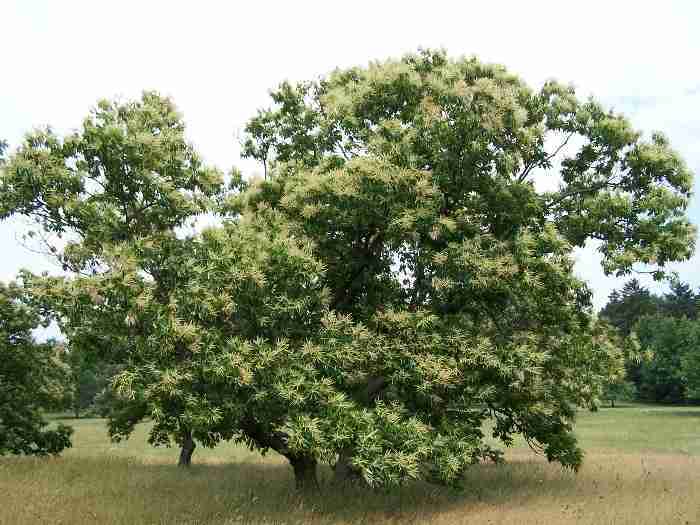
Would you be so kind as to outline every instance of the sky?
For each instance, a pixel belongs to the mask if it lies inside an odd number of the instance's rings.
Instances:
[[[248,118],[269,104],[268,91],[281,82],[317,78],[338,67],[361,65],[425,48],[445,48],[450,55],[475,55],[484,61],[501,63],[536,88],[549,78],[576,85],[579,95],[593,95],[609,107],[626,114],[638,130],[664,132],[694,172],[700,174],[700,30],[700,2],[688,1],[465,1],[303,1],[186,1],[3,0],[0,9],[0,136],[14,148],[29,129],[49,124],[60,133],[74,131],[99,98],[135,97],[148,88],[172,96],[185,118],[189,137],[207,161],[226,171],[235,164],[250,176],[261,168],[239,158],[238,138]],[[23,226],[16,221],[0,223],[0,280],[11,280],[20,268],[55,271],[55,265],[18,242]],[[611,290],[624,281],[603,275],[594,246],[577,251],[576,272],[592,286],[596,308],[604,305]],[[671,268],[696,289],[700,287],[699,256]],[[692,222],[700,224],[700,199],[693,198],[689,211]],[[640,280],[658,292],[664,288],[641,276]]]

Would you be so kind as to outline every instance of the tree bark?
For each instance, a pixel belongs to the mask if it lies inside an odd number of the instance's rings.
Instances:
[[[270,448],[287,458],[294,472],[296,488],[299,490],[315,490],[319,488],[319,485],[316,473],[317,460],[314,456],[295,453],[290,451],[287,445],[287,436],[280,432],[266,432],[263,426],[252,418],[247,418],[241,422],[241,427],[248,436],[251,439],[261,447]]]
[[[178,466],[183,467],[188,467],[191,465],[191,461],[193,453],[196,447],[196,444],[193,439],[190,431],[185,431],[185,438],[183,441],[179,458]]]
[[[351,465],[350,460],[352,451],[349,449],[344,449],[339,455],[338,460],[334,466],[333,483],[339,483],[356,482],[362,479],[359,471]]]
[[[297,455],[290,455],[286,455],[294,471],[295,481],[297,490],[317,490],[319,487],[316,471],[317,462],[315,458],[311,456]]]

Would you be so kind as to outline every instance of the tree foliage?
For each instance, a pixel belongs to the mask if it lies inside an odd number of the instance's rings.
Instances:
[[[700,295],[695,293],[689,284],[674,279],[671,283],[669,292],[665,294],[660,302],[660,314],[679,319],[684,318],[695,321],[698,317],[698,302],[700,299]]]
[[[317,82],[283,85],[272,93],[274,106],[251,119],[243,151],[265,164],[265,180],[244,182],[236,173],[225,196],[217,172],[204,167],[184,140],[182,123],[170,101],[149,93],[133,104],[101,103],[78,133],[60,139],[47,130],[30,135],[2,172],[0,213],[32,215],[47,233],[74,235],[60,257],[75,273],[67,278],[25,276],[38,303],[51,305],[74,343],[123,366],[113,383],[115,399],[110,431],[115,438],[128,437],[137,421],[147,416],[155,421],[149,438],[153,444],[179,443],[191,451],[193,440],[209,447],[233,438],[263,452],[272,449],[288,457],[300,486],[314,484],[316,463],[327,462],[376,486],[392,486],[414,478],[458,485],[466,467],[485,458],[500,458],[482,430],[492,421],[493,436],[508,446],[518,434],[553,461],[577,470],[583,458],[572,430],[577,406],[596,406],[607,383],[621,375],[625,351],[615,333],[592,317],[588,287],[573,275],[572,250],[590,239],[600,239],[606,273],[627,274],[636,262],[654,265],[660,278],[666,262],[685,259],[692,253],[694,232],[685,215],[692,179],[681,159],[659,134],[645,141],[622,116],[606,111],[594,101],[579,101],[572,89],[552,82],[535,91],[502,67],[428,51],[365,67],[337,71]],[[220,212],[221,224],[187,236],[176,229],[198,212]],[[559,180],[557,191],[538,191],[534,176]]]
[[[693,400],[700,400],[700,326],[697,321],[692,326],[686,328],[687,340],[693,345],[687,347],[681,356],[681,365],[686,395],[687,398]]]
[[[42,230],[59,237],[67,236],[68,244],[60,256],[66,268],[78,272],[99,267],[103,246],[145,236],[171,232],[192,217],[207,210],[210,198],[219,190],[222,180],[218,171],[206,167],[184,136],[184,124],[172,101],[147,91],[138,101],[120,103],[102,100],[84,121],[81,129],[65,137],[58,136],[49,128],[29,133],[4,168],[0,186],[1,194],[0,219],[16,213],[34,218]]]
[[[139,268],[155,283],[157,300],[167,301],[171,288],[179,285],[171,263],[169,247],[177,246],[177,232],[192,219],[210,209],[222,187],[223,179],[217,170],[205,166],[192,146],[186,141],[184,123],[171,100],[152,92],[145,92],[139,101],[100,101],[84,121],[81,129],[65,137],[58,136],[49,128],[30,133],[5,166],[0,183],[0,218],[20,213],[35,219],[48,253],[56,254],[66,270],[77,275],[97,275],[112,270],[104,252],[111,247],[141,239],[150,239],[151,257],[143,256],[144,265]],[[103,324],[96,328],[102,321],[85,318],[83,323],[67,323],[65,313],[57,310],[59,323],[69,339],[74,358],[116,366],[126,363],[133,348],[129,340]],[[108,411],[114,424],[123,424],[130,428],[145,414],[142,404],[121,402]],[[187,434],[177,438],[185,442]],[[102,399],[114,399],[109,394]],[[151,248],[159,246],[157,253]]]
[[[694,231],[685,214],[693,177],[682,160],[658,132],[645,141],[624,116],[605,111],[595,100],[579,101],[573,89],[551,81],[534,91],[503,67],[482,63],[475,58],[451,60],[442,52],[426,51],[397,60],[372,63],[369,67],[338,70],[319,82],[285,83],[271,93],[275,107],[261,112],[250,122],[244,153],[259,160],[287,162],[328,172],[357,157],[377,157],[405,169],[427,172],[437,192],[441,216],[482,225],[498,237],[508,236],[519,228],[553,222],[563,237],[573,245],[581,246],[588,238],[600,239],[605,272],[627,273],[637,261],[663,266],[668,261],[688,258],[694,245]],[[560,183],[557,191],[537,193],[532,178],[537,172]]]
[[[697,296],[689,285],[676,280],[671,282],[670,291],[661,296],[653,294],[634,279],[625,284],[621,290],[612,292],[608,303],[601,312],[601,316],[619,329],[622,334],[634,333],[646,357],[627,361],[628,378],[634,383],[637,396],[645,400],[672,403],[682,402],[695,395],[688,388],[688,377],[694,377],[695,357],[699,348],[695,335],[697,328]]]
[[[64,344],[58,346],[58,356],[67,368],[67,395],[65,401],[65,407],[71,410],[76,418],[86,415],[90,416],[103,413],[109,413],[109,405],[106,401],[109,397],[107,390],[110,386],[111,380],[118,370],[118,365],[114,365],[99,359],[99,353],[88,349]]]
[[[55,455],[71,445],[70,440],[71,428],[61,425],[54,429],[47,429],[47,424],[42,415],[43,410],[56,408],[64,397],[65,371],[58,360],[55,346],[51,343],[36,343],[31,332],[42,324],[42,316],[40,311],[27,303],[24,288],[14,283],[7,285],[0,283],[0,454]]]
[[[512,433],[521,433],[545,449],[549,458],[576,467],[581,458],[570,430],[575,404],[595,403],[604,375],[614,369],[614,345],[592,326],[587,288],[572,276],[571,248],[598,238],[606,273],[627,274],[639,262],[656,265],[656,277],[662,277],[664,263],[691,255],[695,234],[685,215],[692,180],[689,170],[660,134],[645,140],[623,116],[604,110],[596,101],[578,101],[573,90],[551,81],[536,92],[503,68],[468,59],[449,60],[443,53],[425,52],[361,68],[339,70],[317,82],[281,85],[272,95],[274,107],[260,112],[250,123],[243,152],[268,164],[268,179],[229,201],[231,211],[273,208],[283,213],[298,232],[312,239],[325,266],[332,309],[351,315],[382,335],[385,312],[419,326],[429,326],[430,338],[466,339],[460,350],[445,352],[459,364],[442,378],[443,387],[431,392],[431,383],[419,374],[410,388],[400,386],[424,358],[434,366],[444,358],[437,345],[423,344],[424,356],[404,339],[399,346],[413,348],[395,362],[379,350],[378,361],[388,365],[372,372],[354,399],[372,410],[389,397],[441,435],[466,437],[469,433],[451,413],[475,414],[467,426],[474,432],[486,417],[496,420],[496,436],[507,443]],[[559,182],[557,191],[538,192],[535,177]],[[516,381],[503,370],[517,370],[535,383]],[[470,377],[469,383],[451,384],[445,377]],[[431,397],[417,404],[415,396],[424,389]],[[351,447],[343,455],[359,454]]]
[[[659,311],[659,298],[651,294],[649,290],[641,285],[637,279],[632,279],[624,284],[621,290],[613,290],[609,297],[609,301],[601,311],[600,316],[604,318],[614,326],[620,330],[623,335],[629,335],[638,321],[644,317],[657,314]]]
[[[637,325],[637,333],[643,348],[651,353],[652,358],[641,364],[639,393],[642,398],[660,402],[675,403],[683,402],[688,396],[687,375],[694,376],[692,362],[698,360],[694,357],[700,350],[700,323],[684,318],[675,319],[671,317],[655,316],[645,318]]]
[[[126,352],[122,359],[126,368],[113,379],[118,399],[131,409],[141,407],[132,416],[120,411],[112,420],[109,431],[117,439],[127,437],[138,420],[146,414],[155,421],[149,439],[153,444],[165,444],[191,436],[204,445],[212,446],[224,439],[253,439],[240,433],[254,413],[264,422],[266,430],[289,422],[284,418],[297,410],[322,410],[315,395],[327,395],[328,386],[318,379],[315,387],[311,384],[314,373],[297,352],[305,341],[318,332],[327,299],[318,276],[323,267],[309,255],[308,246],[284,235],[284,229],[232,223],[177,242],[177,253],[170,252],[167,269],[177,275],[179,286],[173,287],[166,303],[159,297],[157,284],[141,271],[151,257],[161,257],[161,245],[153,245],[150,239],[116,247],[108,253],[109,270],[96,277],[40,279],[34,283],[34,292],[61,312],[67,325],[80,326],[89,334],[108,332],[116,348]],[[296,410],[295,403],[301,403],[307,386],[313,395]],[[253,444],[263,450],[272,447],[259,438]]]

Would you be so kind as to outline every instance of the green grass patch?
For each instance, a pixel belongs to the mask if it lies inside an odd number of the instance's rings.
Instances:
[[[356,488],[336,488],[328,482],[330,472],[326,468],[320,473],[325,482],[319,494],[300,495],[294,491],[291,471],[282,458],[272,454],[266,457],[229,444],[210,450],[198,448],[194,457],[195,465],[189,470],[176,468],[177,449],[150,447],[146,442],[147,426],[141,424],[131,439],[120,444],[109,443],[102,419],[61,420],[75,427],[74,447],[59,458],[0,458],[0,524],[67,523],[234,524],[238,523],[277,524],[425,523],[436,524],[529,524],[533,523],[646,524],[697,523],[700,518],[697,494],[700,489],[700,408],[661,407],[636,405],[581,414],[576,431],[588,455],[582,471],[574,475],[533,455],[521,442],[508,451],[506,465],[477,465],[467,473],[463,492],[415,483],[390,493]]]

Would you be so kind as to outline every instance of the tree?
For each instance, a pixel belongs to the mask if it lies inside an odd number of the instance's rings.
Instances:
[[[689,285],[675,279],[671,284],[671,288],[670,293],[665,294],[661,303],[661,312],[665,315],[676,318],[685,318],[693,320],[697,320],[698,306],[698,297]]]
[[[621,290],[613,290],[609,297],[609,301],[601,311],[600,316],[605,319],[618,329],[624,335],[629,335],[639,320],[644,317],[656,314],[659,310],[660,299],[649,292],[649,290],[641,285],[637,279],[632,279],[624,284]]]
[[[493,234],[506,235],[533,218],[550,217],[567,240],[578,247],[591,238],[600,238],[606,272],[624,274],[638,261],[662,266],[669,261],[687,258],[692,252],[695,231],[684,214],[693,182],[691,173],[663,136],[655,132],[646,142],[623,116],[605,111],[596,101],[579,102],[573,89],[551,81],[535,92],[501,66],[482,64],[476,58],[451,61],[441,52],[425,51],[399,60],[336,72],[321,81],[292,85],[285,83],[271,94],[276,108],[260,112],[250,123],[244,153],[254,158],[331,169],[357,157],[378,156],[401,168],[428,171],[438,190],[444,216],[466,203],[468,210],[480,211]],[[537,194],[532,182],[533,172],[540,170],[546,176],[562,178],[560,190]],[[578,139],[582,144],[574,149],[572,139]],[[555,160],[561,160],[561,169],[555,170]],[[558,145],[553,150],[546,147],[552,142]]]
[[[591,329],[588,289],[571,275],[570,249],[598,238],[605,272],[626,275],[640,262],[655,265],[654,276],[661,279],[666,262],[687,259],[693,250],[694,231],[685,214],[693,177],[660,133],[645,141],[624,117],[605,110],[595,101],[580,102],[572,89],[551,81],[535,92],[503,68],[468,59],[450,60],[444,53],[425,51],[419,54],[336,72],[317,82],[285,83],[272,93],[274,107],[260,112],[249,124],[243,153],[266,163],[266,180],[228,202],[230,212],[271,207],[282,212],[298,232],[314,240],[317,255],[326,267],[325,281],[331,293],[331,308],[366,324],[379,335],[386,331],[406,344],[423,340],[414,332],[385,328],[385,316],[426,324],[432,337],[454,337],[457,330],[482,352],[469,358],[455,349],[442,355],[428,343],[396,361],[396,369],[377,367],[351,397],[371,411],[390,398],[441,436],[466,437],[486,416],[496,420],[496,435],[508,444],[511,433],[521,433],[545,447],[548,457],[576,467],[581,457],[571,433],[574,404],[591,402],[599,393],[605,361]],[[424,376],[412,376],[422,358],[430,362],[457,359],[433,393]],[[344,473],[362,465],[358,448],[350,442],[337,464]],[[498,380],[509,366],[547,387]],[[561,178],[558,191],[537,192],[534,176]],[[500,355],[514,355],[528,337],[534,341],[518,363],[497,362]],[[562,378],[577,377],[589,363],[597,371],[559,392]],[[469,432],[449,414],[470,414]],[[498,371],[476,367],[473,376],[465,371],[476,363],[492,362]],[[463,384],[451,385],[447,377],[470,377],[471,391]],[[378,362],[393,363],[378,349]],[[537,362],[538,350],[547,356],[547,364]],[[582,347],[592,352],[584,365]],[[494,392],[494,397],[479,397],[482,390]],[[428,397],[416,402],[417,389]],[[517,383],[519,395],[508,389]]]
[[[601,399],[609,402],[611,408],[614,408],[616,401],[624,401],[634,399],[637,394],[636,386],[632,381],[628,380],[628,369],[632,366],[638,366],[643,362],[650,359],[652,355],[649,351],[643,351],[635,333],[623,337],[615,328],[611,327],[604,321],[598,320],[598,325],[602,327],[606,331],[606,335],[609,341],[622,351],[624,358],[625,367],[618,367],[609,371],[608,378],[604,386]]]
[[[636,328],[641,347],[651,353],[652,358],[641,363],[639,393],[642,398],[659,402],[679,403],[687,399],[688,377],[693,377],[692,357],[700,345],[700,324],[686,318],[675,319],[670,317],[655,316],[642,319]]]
[[[32,330],[42,325],[41,312],[26,303],[24,288],[14,283],[7,285],[0,283],[0,454],[56,455],[71,445],[70,441],[71,429],[63,424],[54,429],[46,429],[47,424],[42,415],[42,410],[55,408],[63,394],[64,370],[59,364],[53,343],[37,343],[32,336]]]
[[[602,398],[610,403],[610,407],[614,409],[616,401],[628,401],[634,399],[636,392],[635,385],[631,382],[624,379],[624,375],[622,378],[616,378],[606,385],[603,393]]]
[[[108,388],[114,372],[114,367],[103,361],[99,361],[95,351],[86,351],[85,349],[64,344],[59,346],[59,359],[66,364],[68,371],[69,394],[66,406],[73,411],[75,417],[79,418],[82,412],[93,415],[97,412],[103,411],[108,407],[104,406],[100,410],[97,405],[99,396]]]
[[[694,323],[694,337],[693,344],[687,348],[681,357],[681,368],[686,387],[686,397],[691,400],[696,400],[700,399],[700,339],[698,335],[700,328],[696,320]]]
[[[628,378],[634,383],[637,394],[647,399],[677,402],[684,398],[685,387],[681,365],[681,355],[676,352],[685,353],[686,347],[676,330],[684,323],[674,323],[673,319],[681,320],[686,319],[694,320],[697,316],[696,297],[690,286],[675,279],[671,281],[671,291],[661,296],[651,294],[648,289],[642,287],[636,279],[632,279],[624,285],[620,291],[615,290],[611,293],[609,301],[599,315],[618,328],[623,335],[629,334],[640,326],[640,341],[647,350],[649,358],[645,360],[628,360],[626,365]],[[662,343],[662,338],[670,337]]]
[[[208,210],[210,198],[221,189],[222,179],[219,172],[204,165],[192,146],[185,141],[183,120],[171,101],[152,92],[145,92],[140,100],[121,103],[102,100],[84,121],[81,130],[60,138],[49,128],[28,134],[20,148],[9,158],[1,180],[0,219],[19,214],[35,219],[42,230],[59,238],[68,236],[67,245],[59,256],[66,268],[75,272],[99,271],[102,247],[113,243],[155,234],[172,235],[174,229],[185,225],[188,220]],[[54,238],[48,238],[50,252],[58,253]]]
[[[237,439],[263,451],[273,449],[289,459],[300,487],[314,486],[316,461],[330,461],[354,444],[353,465],[371,485],[391,485],[416,476],[456,484],[464,466],[485,457],[499,457],[481,439],[481,423],[492,411],[486,405],[508,394],[513,402],[541,380],[538,369],[543,361],[556,368],[558,363],[545,357],[552,334],[521,334],[512,342],[491,341],[481,326],[453,326],[426,312],[385,312],[366,327],[329,312],[322,265],[313,259],[311,245],[286,232],[285,222],[263,221],[259,212],[182,242],[181,256],[170,260],[180,270],[181,286],[175,288],[167,305],[152,299],[153,286],[138,270],[143,259],[130,256],[133,246],[124,246],[114,253],[113,270],[94,277],[36,282],[35,294],[49,294],[73,324],[98,323],[89,331],[112,330],[115,334],[128,333],[134,349],[128,366],[115,380],[119,397],[140,402],[154,421],[150,442],[168,444],[184,422],[199,442],[211,446],[224,439]],[[567,397],[608,372],[600,367],[617,364],[604,332],[584,333],[571,324],[570,347],[581,350],[569,357],[587,362],[585,373],[548,390],[549,395]],[[536,411],[522,426],[543,442],[548,432],[563,432],[556,418]],[[369,376],[386,378],[381,398],[369,409],[355,398]],[[547,454],[573,465],[580,460],[564,441],[548,445]],[[452,409],[461,416],[453,421],[430,421],[431,413]],[[501,388],[482,388],[479,383],[487,377]],[[448,399],[452,389],[462,393],[458,400]],[[507,421],[498,431],[508,436]]]
[[[58,136],[49,128],[30,133],[4,166],[0,180],[0,219],[19,214],[35,219],[47,252],[55,255],[67,270],[77,275],[99,274],[110,269],[103,254],[110,246],[149,236],[162,247],[175,243],[177,230],[211,207],[210,202],[222,188],[222,176],[217,170],[206,167],[184,136],[185,128],[182,118],[171,101],[153,92],[144,92],[140,100],[122,102],[101,100],[84,121],[81,129],[65,137]],[[116,337],[109,331],[90,331],[92,324],[66,324],[60,316],[58,320],[77,356],[96,351],[104,362],[125,363],[131,351],[129,339]],[[148,267],[141,267],[156,283],[156,297],[166,302],[170,289],[177,281],[163,269],[169,253],[163,248],[160,258],[150,257]],[[115,419],[123,423],[125,414],[135,417],[143,414],[142,407],[122,407]],[[182,427],[179,441],[192,447],[192,441],[186,428]]]
[[[88,333],[111,332],[116,339],[127,338],[132,349],[123,369],[115,378],[116,396],[130,408],[140,406],[154,422],[148,441],[166,445],[183,434],[183,425],[194,439],[209,447],[225,439],[237,439],[263,451],[273,449],[287,457],[294,468],[299,486],[315,485],[315,464],[330,445],[320,438],[320,431],[307,437],[304,428],[321,424],[328,435],[347,404],[330,379],[338,372],[339,349],[324,354],[322,367],[312,346],[327,315],[327,294],[321,283],[322,266],[312,258],[308,244],[285,234],[284,225],[250,219],[228,224],[179,241],[177,254],[171,252],[167,268],[178,274],[177,286],[172,288],[167,303],[159,300],[157,284],[142,273],[142,265],[148,264],[148,256],[161,257],[160,247],[149,247],[150,238],[106,249],[110,270],[93,277],[38,279],[33,282],[35,295],[48,298],[73,326],[89,327]],[[118,439],[128,436],[133,428],[133,419],[111,425],[111,434]],[[298,442],[292,442],[291,436],[296,429]]]
[[[115,380],[116,393],[130,408],[142,410],[114,430],[127,436],[134,420],[146,414],[155,419],[150,441],[162,444],[189,436],[208,446],[234,438],[262,451],[273,449],[289,458],[299,486],[314,485],[316,462],[336,464],[336,472],[357,475],[373,486],[394,486],[412,478],[457,485],[471,463],[499,456],[482,434],[487,421],[493,422],[493,436],[507,445],[519,434],[550,460],[577,470],[583,458],[572,431],[577,406],[597,405],[605,384],[621,370],[624,354],[605,326],[592,320],[588,287],[573,275],[572,249],[591,238],[600,238],[606,272],[628,274],[637,262],[657,265],[659,278],[666,262],[690,256],[694,231],[684,214],[692,182],[688,169],[659,134],[644,142],[623,117],[606,112],[595,102],[578,102],[572,90],[551,82],[535,92],[503,68],[468,59],[450,60],[442,53],[424,52],[401,59],[334,73],[319,82],[283,86],[272,95],[277,106],[252,120],[245,151],[266,163],[266,179],[237,187],[217,208],[232,217],[221,226],[184,238],[149,229],[101,241],[89,253],[101,253],[96,274],[61,278],[27,278],[35,295],[54,305],[79,339],[106,333],[126,366]],[[538,192],[532,180],[534,172],[563,178],[559,192]],[[54,180],[50,170],[42,186]]]
[[[644,317],[658,314],[660,307],[660,298],[650,293],[648,289],[642,286],[636,278],[625,283],[620,291],[615,290],[610,294],[608,302],[600,313],[600,317],[618,329],[623,337],[630,336],[638,322]],[[641,360],[626,360],[627,377],[634,385],[638,394],[641,388]]]

